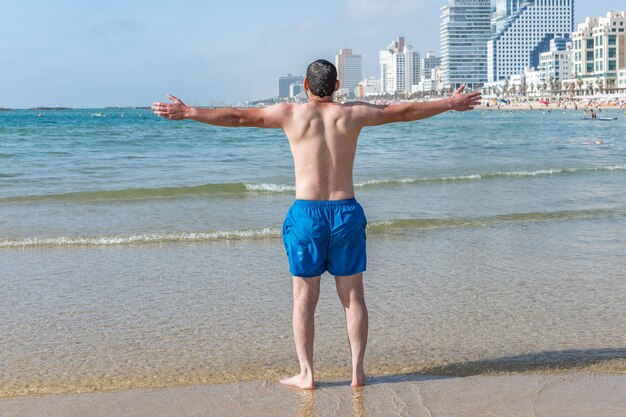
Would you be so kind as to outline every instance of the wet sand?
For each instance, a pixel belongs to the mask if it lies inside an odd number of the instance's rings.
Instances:
[[[174,388],[142,389],[111,392],[8,398],[0,399],[0,416],[22,417],[33,416],[67,417],[128,416],[242,416],[247,415],[280,417],[285,416],[460,416],[532,416],[536,415],[573,417],[580,416],[626,416],[626,375],[575,372],[560,374],[481,375],[466,377],[455,377],[412,375],[373,377],[365,388],[351,388],[347,381],[321,382],[317,391],[305,391],[289,388],[273,382],[261,381],[219,385],[203,385]]]

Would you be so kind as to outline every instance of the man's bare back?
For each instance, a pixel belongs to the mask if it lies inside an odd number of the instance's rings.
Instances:
[[[289,141],[294,161],[296,185],[296,198],[307,200],[340,200],[354,197],[352,175],[358,137],[361,127],[355,124],[352,115],[352,108],[338,103],[312,100],[302,105],[291,105],[288,111],[292,116],[286,118],[283,128]]]

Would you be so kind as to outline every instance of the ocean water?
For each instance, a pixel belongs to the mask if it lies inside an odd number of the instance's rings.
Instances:
[[[89,109],[81,110],[0,112],[0,377],[0,396],[220,382],[282,377],[298,370],[290,327],[291,283],[280,235],[282,220],[294,197],[293,167],[287,141],[281,130],[231,129],[162,120],[143,109]],[[582,120],[580,111],[558,111],[450,113],[423,121],[365,129],[361,135],[355,170],[356,193],[368,216],[369,264],[365,279],[371,327],[365,366],[372,375],[411,372],[457,374],[581,367],[620,372],[626,370],[626,276],[624,260],[626,253],[626,114],[605,109],[600,115],[619,118],[610,122]],[[349,359],[342,314],[331,277],[325,276],[317,315],[316,366],[319,377],[348,377]]]

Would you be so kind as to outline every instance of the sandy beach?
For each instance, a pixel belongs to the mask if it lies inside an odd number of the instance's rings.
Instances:
[[[559,100],[542,102],[536,101],[530,101],[524,100],[520,102],[515,101],[511,101],[507,103],[502,102],[498,103],[498,100],[485,100],[484,104],[478,107],[477,110],[482,111],[488,110],[493,111],[511,111],[518,110],[522,111],[539,110],[548,110],[552,111],[561,110],[583,111],[591,109],[600,110],[614,110],[626,112],[626,108],[621,104],[612,102],[612,103],[588,101],[563,101],[559,102]]]
[[[89,109],[45,113],[43,120],[34,112],[1,112],[0,153],[4,165],[0,177],[6,193],[0,199],[0,316],[0,416],[181,415],[525,415],[624,415],[626,307],[623,259],[626,235],[624,111],[603,109],[616,120],[604,124],[582,120],[582,111],[488,111],[443,115],[426,123],[388,126],[364,131],[355,176],[357,194],[368,216],[368,265],[366,291],[371,322],[365,370],[374,376],[362,391],[347,387],[350,359],[341,308],[332,277],[324,276],[316,318],[315,370],[321,389],[302,395],[275,382],[298,371],[291,331],[291,286],[280,227],[293,198],[293,175],[288,146],[279,132],[221,129],[182,123],[179,129],[163,129],[163,122],[139,110]]]
[[[493,376],[447,377],[420,375],[403,375],[371,378],[367,387],[352,389],[346,381],[321,382],[316,391],[305,391],[288,388],[274,382],[260,381],[232,384],[195,386],[176,388],[144,389],[111,392],[0,399],[0,417],[14,417],[45,416],[53,417],[166,416],[299,416],[488,416],[521,416],[580,417],[626,416],[626,375],[579,373],[559,374],[526,374]]]

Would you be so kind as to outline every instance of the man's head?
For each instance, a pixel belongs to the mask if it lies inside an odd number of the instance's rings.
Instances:
[[[329,97],[338,89],[339,85],[337,78],[337,71],[335,66],[330,62],[324,59],[320,59],[313,62],[308,66],[306,75],[305,86],[309,92],[318,97]]]

